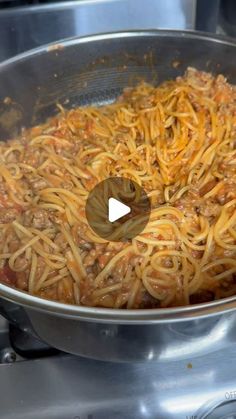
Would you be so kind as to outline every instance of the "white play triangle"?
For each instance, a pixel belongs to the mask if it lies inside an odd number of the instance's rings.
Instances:
[[[108,216],[109,222],[114,222],[118,220],[131,212],[131,208],[118,200],[114,198],[109,198],[108,203]]]

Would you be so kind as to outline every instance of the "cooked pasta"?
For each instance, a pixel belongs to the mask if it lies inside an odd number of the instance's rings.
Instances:
[[[118,308],[146,308],[171,307],[209,301],[235,295],[236,287],[236,87],[230,85],[222,75],[216,76],[189,68],[183,76],[155,87],[145,83],[126,89],[115,103],[99,107],[91,106],[65,110],[60,106],[60,113],[42,125],[23,131],[18,138],[0,143],[0,282],[41,297],[78,305]],[[136,182],[144,188],[151,202],[151,213],[149,221],[144,230],[137,236],[125,242],[110,242],[96,235],[86,222],[85,207],[88,194],[97,183],[107,178],[123,176]]]

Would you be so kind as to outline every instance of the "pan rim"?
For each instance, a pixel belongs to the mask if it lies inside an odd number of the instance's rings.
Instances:
[[[112,32],[107,32],[99,34],[87,35],[81,37],[75,36],[54,41],[18,54],[5,60],[0,63],[0,71],[6,67],[20,61],[41,53],[48,52],[56,52],[58,53],[66,47],[97,41],[114,39],[119,38],[146,37],[154,36],[165,37],[179,36],[186,38],[204,41],[211,41],[214,43],[218,43],[231,46],[236,47],[236,40],[235,38],[218,34],[211,34],[206,32],[189,30],[167,29],[149,29],[147,30],[143,29],[141,30],[118,31]]]

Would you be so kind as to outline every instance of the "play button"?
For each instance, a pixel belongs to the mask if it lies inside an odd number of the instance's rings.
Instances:
[[[150,213],[150,201],[144,189],[134,181],[123,177],[110,177],[96,185],[90,192],[86,204],[86,217],[89,224],[93,231],[99,236],[109,241],[126,241],[135,237],[143,231],[149,219]]]
[[[109,198],[108,203],[108,218],[109,222],[113,222],[118,220],[131,212],[131,208],[118,200],[113,198]]]

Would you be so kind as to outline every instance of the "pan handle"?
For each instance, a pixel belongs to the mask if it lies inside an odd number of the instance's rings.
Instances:
[[[38,358],[46,356],[52,356],[58,354],[60,351],[57,349],[51,347],[38,336],[35,332],[28,317],[26,312],[23,307],[0,298],[0,313],[9,323],[9,336],[10,342],[12,347],[16,353],[24,358]]]
[[[37,337],[34,331],[30,321],[23,307],[11,302],[4,300],[6,299],[0,298],[0,315],[1,315],[11,324],[17,327],[23,331],[28,333],[34,336],[35,337]]]

